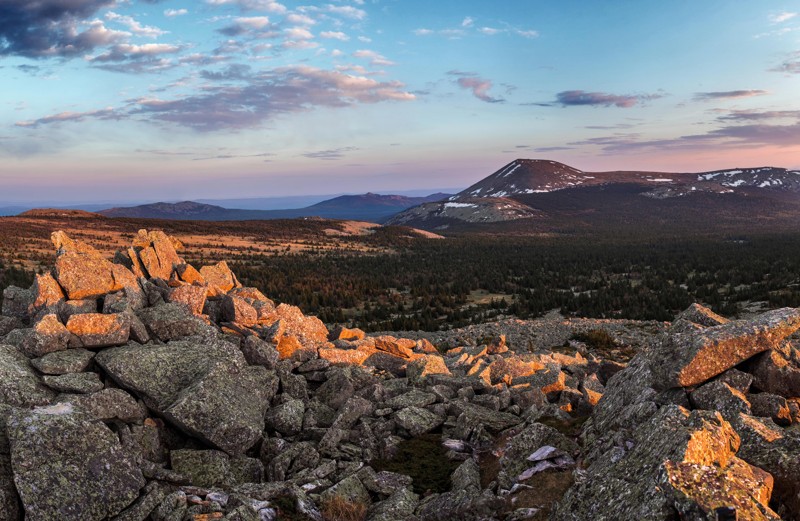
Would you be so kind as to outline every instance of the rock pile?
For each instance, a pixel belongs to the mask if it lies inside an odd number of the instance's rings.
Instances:
[[[38,275],[31,289],[10,287],[4,291],[0,327],[0,511],[3,519],[150,520],[345,520],[556,519],[713,519],[718,509],[735,509],[740,519],[790,519],[800,513],[800,480],[795,476],[800,450],[800,355],[788,338],[800,325],[800,311],[777,310],[747,322],[728,322],[700,307],[691,308],[628,365],[600,358],[579,344],[574,354],[514,348],[501,336],[440,351],[427,340],[368,335],[357,329],[329,328],[295,307],[276,304],[256,289],[243,287],[225,262],[196,269],[180,257],[181,243],[165,234],[141,230],[130,247],[107,260],[89,245],[56,231],[52,237],[58,253],[52,273]]]

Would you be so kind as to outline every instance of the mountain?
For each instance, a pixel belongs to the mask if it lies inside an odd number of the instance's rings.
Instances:
[[[410,197],[397,195],[368,194],[341,196],[303,208],[280,210],[258,210],[230,209],[219,206],[189,201],[174,203],[161,202],[131,207],[111,208],[97,212],[107,217],[148,218],[178,220],[196,220],[219,221],[281,219],[313,216],[334,219],[372,221],[380,223],[395,214],[413,206],[447,198],[450,194],[437,193],[424,197]]]
[[[506,165],[494,173],[444,201],[423,204],[404,211],[388,220],[386,224],[399,224],[428,229],[444,229],[491,223],[505,223],[525,220],[526,224],[546,231],[556,227],[581,226],[604,221],[609,224],[618,223],[673,222],[687,224],[708,223],[711,217],[722,223],[753,219],[770,219],[800,215],[800,172],[775,167],[743,168],[697,173],[675,173],[636,171],[585,172],[558,162],[547,160],[518,159]]]

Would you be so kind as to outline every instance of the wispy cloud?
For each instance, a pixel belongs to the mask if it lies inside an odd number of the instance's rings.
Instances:
[[[243,10],[255,10],[279,14],[283,14],[287,12],[287,8],[282,4],[273,0],[205,0],[208,5],[219,6],[232,5],[237,6]]]
[[[777,24],[785,22],[794,18],[799,14],[796,12],[791,12],[785,11],[770,16],[769,18],[771,22]]]
[[[708,101],[724,99],[735,99],[766,95],[768,94],[768,91],[762,90],[735,90],[731,91],[698,92],[694,95],[694,99],[698,101]]]
[[[164,15],[168,17],[173,17],[182,16],[188,14],[188,10],[183,8],[181,9],[167,9],[164,11]]]
[[[776,67],[769,70],[775,72],[780,72],[792,74],[800,74],[800,51],[797,51],[788,55],[786,59],[780,64]]]
[[[593,106],[629,108],[646,101],[660,98],[662,95],[658,94],[636,95],[619,95],[600,92],[589,92],[581,90],[560,91],[556,96],[556,103],[565,106]]]
[[[120,24],[124,26],[132,33],[138,36],[142,36],[152,38],[156,38],[167,33],[168,32],[156,27],[142,25],[142,24],[130,16],[122,15],[112,11],[105,14],[105,19],[108,21],[112,21]]]
[[[347,41],[351,38],[343,32],[339,31],[323,31],[319,33],[321,38],[329,39],[333,39],[341,41]]]
[[[359,58],[366,59],[370,60],[370,64],[376,66],[390,66],[395,65],[395,63],[375,51],[371,50],[358,50],[353,53],[353,57]]]
[[[493,81],[481,77],[475,73],[458,71],[453,70],[446,74],[458,77],[456,82],[462,89],[470,90],[475,97],[482,101],[489,103],[501,103],[505,101],[504,99],[491,96],[489,93],[493,86]]]
[[[307,111],[315,107],[345,107],[361,104],[413,100],[416,96],[403,90],[404,84],[394,81],[383,81],[305,66],[271,69],[247,76],[247,70],[239,69],[239,75],[245,82],[240,85],[209,85],[198,93],[170,100],[148,97],[128,100],[125,108],[117,110],[109,109],[92,112],[58,114],[26,122],[20,122],[20,126],[33,127],[52,123],[90,119],[133,119],[154,122],[166,122],[205,132],[256,127],[283,114]]]
[[[125,116],[112,108],[106,108],[100,110],[81,112],[63,112],[43,117],[35,120],[21,121],[16,123],[16,126],[22,127],[35,128],[43,125],[66,122],[76,122],[88,119],[93,119],[114,120],[121,119]]]
[[[755,121],[781,119],[795,119],[800,120],[800,110],[763,111],[751,110],[734,110],[716,118],[720,121]]]
[[[325,160],[329,161],[334,160],[339,160],[345,157],[346,153],[358,150],[356,147],[343,147],[340,148],[325,150],[303,153],[302,156],[307,158]]]

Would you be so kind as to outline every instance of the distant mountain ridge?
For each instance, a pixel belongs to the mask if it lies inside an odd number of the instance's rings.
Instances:
[[[758,213],[758,205],[753,205],[755,198],[774,202],[780,206],[796,207],[800,217],[800,171],[775,167],[739,168],[697,173],[673,173],[638,171],[587,172],[550,160],[517,159],[445,201],[428,203],[405,210],[388,220],[387,224],[400,224],[433,230],[466,224],[494,223],[537,218],[575,219],[579,214],[602,218],[613,215],[625,220],[665,216],[680,207],[692,212],[692,203],[696,203],[695,211],[705,209],[708,216],[720,215],[727,218],[741,198],[749,198],[742,206]],[[763,215],[769,214],[771,203],[764,202],[760,209]],[[661,200],[662,204],[654,204],[652,200]],[[607,206],[613,200],[615,207]],[[684,198],[689,202],[677,202]]]
[[[320,217],[332,219],[361,220],[379,223],[402,210],[421,204],[446,199],[450,194],[438,193],[423,197],[410,197],[399,195],[386,195],[368,193],[357,195],[344,195],[303,208],[280,210],[249,210],[224,208],[220,206],[189,201],[174,203],[160,202],[130,207],[121,207],[102,210],[97,213],[109,217],[145,218],[179,220],[204,220],[213,221],[279,219],[305,217]]]

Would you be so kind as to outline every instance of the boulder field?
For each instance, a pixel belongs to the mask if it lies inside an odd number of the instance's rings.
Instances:
[[[732,322],[696,304],[648,335],[627,323],[625,327],[646,339],[635,349],[602,350],[575,339],[544,349],[496,335],[456,346],[393,335],[368,335],[358,329],[331,327],[287,304],[276,304],[256,289],[243,286],[225,262],[195,268],[180,256],[183,244],[162,232],[141,230],[128,247],[107,260],[90,245],[57,231],[51,235],[57,252],[52,271],[37,275],[32,287],[4,289],[0,325],[0,519],[160,521],[368,520],[372,521],[495,520],[800,520],[800,349],[800,310],[787,308]]]

